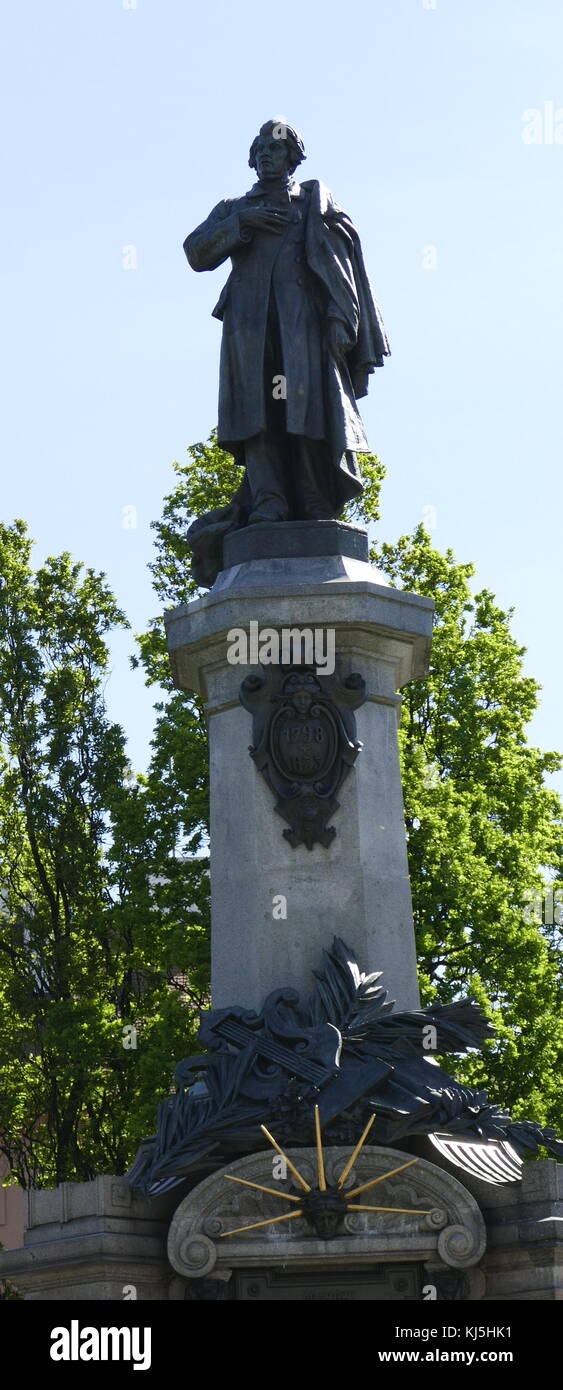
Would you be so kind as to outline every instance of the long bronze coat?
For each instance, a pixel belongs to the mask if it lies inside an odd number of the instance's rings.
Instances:
[[[368,376],[390,351],[383,323],[364,268],[359,238],[349,219],[335,203],[328,189],[315,180],[290,187],[290,221],[282,234],[240,229],[240,211],[245,204],[268,203],[267,189],[260,182],[242,198],[221,201],[202,224],[185,239],[184,248],[190,265],[197,271],[214,269],[231,256],[232,271],[213,312],[223,323],[219,397],[218,442],[238,455],[238,444],[266,429],[266,390],[272,390],[264,371],[269,303],[273,293],[277,312],[286,384],[286,431],[328,441],[331,462],[339,471],[339,490],[343,502],[362,489],[354,453],[369,448],[355,399],[366,394]],[[326,345],[326,322],[334,316],[346,326],[349,346],[345,360],[338,362]]]

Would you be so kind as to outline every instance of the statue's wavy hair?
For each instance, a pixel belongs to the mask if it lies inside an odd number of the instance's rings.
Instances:
[[[256,169],[256,151],[260,135],[277,127],[284,130],[285,134],[278,137],[287,143],[289,152],[289,169],[291,174],[306,157],[304,143],[298,132],[285,121],[281,116],[265,122],[260,129],[259,133],[253,141],[250,148],[248,161],[250,168]]]

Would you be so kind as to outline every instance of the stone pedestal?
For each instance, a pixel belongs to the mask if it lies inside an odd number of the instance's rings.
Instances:
[[[344,937],[367,971],[383,971],[385,986],[401,1008],[418,1006],[418,989],[397,738],[401,686],[426,674],[434,606],[429,599],[392,589],[368,562],[365,532],[329,522],[252,528],[231,540],[231,549],[252,547],[252,530],[263,557],[242,560],[221,573],[211,593],[166,614],[167,641],[176,684],[182,690],[202,694],[209,723],[211,823],[212,995],[214,1008],[235,1004],[259,1010],[269,991],[286,985],[308,991],[311,974],[334,934]],[[338,793],[339,808],[332,819],[336,834],[331,844],[292,848],[283,835],[284,823],[274,808],[274,796],[248,754],[253,736],[252,718],[238,701],[242,679],[261,667],[231,663],[228,635],[234,628],[250,631],[250,623],[279,632],[293,628],[334,630],[338,670],[343,678],[358,671],[367,684],[367,699],[356,715],[357,735],[364,747]],[[305,530],[315,532],[317,554],[304,556]],[[275,532],[269,543],[265,530]]]
[[[563,1164],[550,1157],[523,1163],[521,1180],[498,1185],[482,1181],[467,1170],[462,1175],[464,1185],[479,1205],[487,1230],[487,1250],[480,1267],[486,1281],[484,1301],[563,1301]],[[450,1164],[426,1139],[420,1138],[411,1147],[446,1171],[451,1172]]]
[[[166,1256],[166,1239],[170,1219],[182,1191],[181,1187],[150,1202],[141,1201],[133,1197],[126,1178],[101,1175],[88,1183],[63,1183],[55,1189],[30,1190],[25,1193],[25,1229],[23,1247],[0,1253],[0,1279],[8,1279],[27,1301],[127,1301],[134,1300],[163,1301],[168,1299],[171,1272]]]
[[[75,1301],[182,1300],[196,1296],[201,1284],[201,1297],[324,1299],[423,1299],[423,1285],[436,1284],[438,1298],[447,1301],[561,1301],[563,1297],[563,1165],[551,1159],[524,1164],[522,1181],[494,1187],[464,1173],[462,1184],[438,1153],[385,1184],[390,1206],[419,1206],[432,1211],[428,1218],[349,1216],[345,1233],[333,1241],[319,1241],[296,1220],[289,1240],[283,1224],[220,1240],[221,1231],[277,1214],[275,1197],[224,1181],[224,1170],[276,1189],[269,1154],[249,1155],[186,1191],[188,1182],[147,1203],[133,1198],[125,1178],[105,1176],[83,1184],[65,1183],[56,1189],[26,1192],[24,1247],[0,1252],[0,1280],[9,1279],[26,1300]],[[413,1153],[365,1148],[357,1166],[360,1181],[397,1166]],[[293,1152],[294,1162],[314,1182],[317,1156],[305,1149]],[[328,1178],[338,1172],[345,1150],[334,1149],[327,1156]],[[336,1285],[325,1284],[331,1271]]]
[[[486,1276],[487,1301],[563,1301],[563,1166],[553,1158],[523,1164],[522,1182],[493,1190],[482,1187],[479,1200],[488,1229],[488,1252],[482,1267]]]

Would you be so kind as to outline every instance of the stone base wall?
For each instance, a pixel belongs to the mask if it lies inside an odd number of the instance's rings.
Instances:
[[[488,1232],[488,1248],[482,1264],[486,1279],[486,1301],[507,1300],[563,1301],[563,1166],[553,1158],[524,1164],[522,1182],[515,1193],[513,1185],[492,1190],[487,1205],[481,1200],[482,1209]]]
[[[31,1191],[25,1195],[25,1242],[19,1249],[0,1252],[0,1279],[9,1279],[27,1300],[75,1301],[176,1300],[195,1296],[170,1266],[165,1249],[172,1216],[189,1189],[187,1182],[149,1203],[133,1197],[125,1178],[103,1176],[83,1184],[66,1183],[54,1190]],[[563,1165],[550,1158],[524,1165],[522,1182],[497,1188],[463,1177],[466,1186],[478,1200],[487,1228],[487,1250],[462,1296],[469,1301],[563,1301]]]
[[[171,1193],[150,1202],[140,1201],[133,1197],[126,1178],[100,1176],[87,1183],[65,1183],[53,1190],[31,1190],[24,1195],[26,1205],[24,1243],[19,1249],[0,1252],[0,1279],[8,1279],[26,1300],[95,1301],[139,1299],[153,1301],[168,1300],[172,1273],[166,1257],[166,1240],[172,1213],[185,1189],[180,1185]]]

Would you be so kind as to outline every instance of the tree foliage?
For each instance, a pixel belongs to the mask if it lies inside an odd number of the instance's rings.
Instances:
[[[177,711],[177,744],[183,743],[179,773],[191,790],[183,800],[172,780],[175,745],[157,723],[148,774],[140,779],[130,778],[123,731],[108,719],[103,694],[109,666],[107,634],[126,623],[103,577],[62,555],[32,571],[30,541],[23,523],[0,527],[0,860],[2,867],[0,914],[0,1145],[21,1185],[48,1186],[70,1178],[87,1179],[99,1171],[122,1172],[138,1139],[152,1127],[157,1097],[168,1089],[171,1053],[189,1044],[194,1015],[170,981],[185,972],[188,998],[195,1006],[205,998],[205,875],[185,852],[197,850],[202,805],[193,786],[192,763],[199,736],[185,711]]]
[[[547,881],[563,879],[563,831],[560,800],[545,779],[562,765],[559,755],[541,752],[527,741],[527,726],[538,704],[539,686],[522,670],[525,653],[510,631],[512,613],[501,610],[488,590],[471,593],[472,565],[457,564],[451,552],[440,555],[421,526],[413,536],[378,548],[374,555],[392,584],[434,597],[436,608],[429,678],[405,688],[400,736],[409,858],[422,995],[445,1002],[468,993],[481,1001],[497,1027],[497,1042],[455,1069],[457,1075],[488,1088],[493,1098],[506,1104],[514,1114],[561,1125],[563,1118],[561,1075],[563,1055],[563,985],[561,942],[557,922],[545,921],[530,907],[544,897]]]

